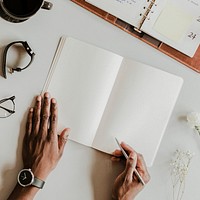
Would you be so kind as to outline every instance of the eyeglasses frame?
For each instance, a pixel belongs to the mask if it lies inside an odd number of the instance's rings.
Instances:
[[[9,115],[5,117],[1,117],[0,115],[0,118],[6,118],[10,116],[15,113],[15,104],[14,99],[15,101],[15,96],[10,96],[12,97],[1,99],[0,101],[0,109],[2,109],[8,112],[9,114]],[[12,101],[13,105],[13,110],[8,109],[2,106],[1,105],[3,103],[7,101],[10,101],[8,100]]]

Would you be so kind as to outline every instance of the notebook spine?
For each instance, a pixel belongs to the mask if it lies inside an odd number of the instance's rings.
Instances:
[[[141,33],[141,30],[140,30],[145,20],[150,20],[149,13],[153,13],[155,11],[152,11],[152,7],[155,6],[157,6],[156,1],[157,0],[147,0],[148,3],[149,1],[149,5],[148,7],[144,6],[143,9],[146,10],[142,13],[140,13],[141,18],[142,16],[140,23],[139,22],[139,27],[134,29],[136,30],[136,31],[140,33]]]

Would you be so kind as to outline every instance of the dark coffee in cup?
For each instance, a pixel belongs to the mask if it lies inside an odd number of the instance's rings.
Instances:
[[[41,8],[43,8],[49,10],[52,8],[52,3],[42,0],[0,0],[0,16],[7,20],[11,22],[16,22],[14,23],[22,22],[28,19],[32,16]]]

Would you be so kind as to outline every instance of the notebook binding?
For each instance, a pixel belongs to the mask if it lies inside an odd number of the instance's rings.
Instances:
[[[146,19],[149,20],[151,19],[149,18],[148,17],[149,13],[153,13],[152,8],[153,6],[157,6],[156,1],[157,0],[147,0],[147,2],[151,2],[150,3],[148,7],[144,7],[145,11],[146,10],[144,13],[140,13],[140,14],[142,17],[142,19],[141,20],[138,28],[134,28],[137,32],[141,33],[143,31],[140,30],[143,24]]]

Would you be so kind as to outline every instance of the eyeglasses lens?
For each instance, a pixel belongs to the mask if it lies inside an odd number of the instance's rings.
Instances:
[[[1,100],[0,103],[0,118],[4,118],[8,117],[12,114],[14,113],[15,107],[14,102],[11,100],[9,99],[5,101]]]

